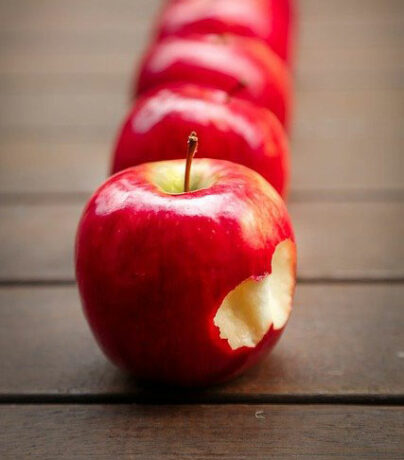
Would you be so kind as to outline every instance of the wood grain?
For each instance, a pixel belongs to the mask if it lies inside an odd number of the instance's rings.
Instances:
[[[26,53],[22,52],[14,53],[11,48],[0,54],[0,88],[3,93],[16,93],[22,91],[63,91],[68,92],[81,91],[106,92],[126,88],[134,72],[136,61],[140,59],[145,45],[144,40],[135,40],[136,44],[130,51],[104,52],[97,53],[73,51],[61,53],[55,52],[46,52],[40,49],[35,52]],[[319,46],[301,49],[297,55],[298,61],[295,78],[295,85],[299,90],[320,89],[338,90],[357,89],[403,89],[403,73],[402,48],[398,46],[390,46],[376,45],[372,47],[360,46],[326,48]]]
[[[3,1],[0,5],[0,24],[3,34],[2,43],[10,42],[12,38],[30,43],[27,38],[34,34],[38,37],[46,37],[46,32],[55,34],[51,40],[42,39],[43,45],[51,47],[65,42],[59,38],[66,33],[75,38],[80,38],[81,34],[104,37],[98,44],[99,49],[114,45],[114,37],[116,42],[124,37],[128,38],[136,33],[136,28],[143,25],[147,31],[151,26],[151,22],[160,2],[156,0],[139,0],[135,2],[128,0],[119,0],[114,2],[87,0],[83,1],[75,0],[70,1],[69,5],[49,0],[42,0],[38,6],[24,0],[17,0],[12,2]],[[321,43],[330,47],[352,37],[370,46],[374,43],[368,38],[380,40],[393,38],[395,42],[403,34],[394,35],[394,32],[400,32],[400,26],[403,22],[403,3],[399,0],[357,0],[353,2],[349,0],[334,0],[330,1],[316,0],[301,0],[299,10],[300,18],[300,30],[308,31],[300,36],[304,46]],[[127,40],[120,45],[130,47],[131,43]],[[320,31],[322,41],[317,41]],[[383,34],[379,33],[382,26]],[[97,47],[97,42],[91,45]]]
[[[0,25],[3,30],[39,32],[45,27],[51,30],[65,30],[72,33],[80,30],[93,32],[99,30],[103,32],[110,30],[118,31],[122,29],[132,31],[134,22],[150,22],[160,3],[160,0],[138,0],[134,2],[130,0],[117,0],[113,2],[106,0],[71,0],[67,6],[64,2],[56,2],[52,0],[41,0],[39,5],[32,5],[28,0],[14,0],[13,2],[1,1],[0,6]],[[312,23],[331,21],[342,23],[360,22],[369,24],[390,22],[394,20],[402,20],[403,6],[401,0],[357,0],[353,2],[349,0],[299,0],[299,14],[302,21]]]
[[[89,195],[104,181],[107,176],[113,142],[111,137],[110,141],[78,142],[54,142],[28,141],[0,142],[0,194],[5,195],[5,199],[12,194],[25,194],[28,201],[30,194],[81,193]]]
[[[300,270],[298,269],[299,276],[304,279],[366,279],[370,280],[379,279],[402,279],[404,274],[403,260],[404,256],[404,249],[400,242],[400,236],[404,231],[404,221],[402,217],[404,209],[404,203],[400,202],[326,203],[311,203],[307,202],[291,204],[290,209],[296,232],[298,245]]]
[[[226,401],[270,401],[275,397],[310,397],[315,399],[325,397],[364,398],[370,402],[374,398],[404,397],[404,365],[401,329],[404,319],[402,304],[404,286],[391,284],[369,285],[321,285],[298,285],[292,317],[284,335],[277,347],[261,364],[237,380],[226,385],[208,389],[203,392],[179,392],[156,388],[150,390],[137,386],[135,381],[109,364],[94,342],[80,308],[75,287],[49,287],[45,288],[19,287],[0,289],[0,393],[2,400],[10,398],[47,396],[57,400],[61,398],[96,397],[106,400],[127,397],[135,400]]]
[[[290,208],[297,238],[299,254],[298,274],[301,279],[353,280],[358,279],[400,279],[404,277],[402,236],[404,232],[404,222],[403,218],[404,202],[329,202],[311,202],[291,203]],[[60,203],[0,204],[0,281],[32,281],[73,280],[73,252],[75,232],[83,206],[81,199],[79,204]]]
[[[404,147],[404,138],[386,135],[375,138],[349,138],[342,136],[331,141],[318,137],[292,140],[292,157],[291,200],[304,193],[310,192],[315,199],[330,199],[330,192],[335,192],[350,199],[357,193],[375,192],[382,196],[387,191],[403,192],[404,163],[401,158]],[[25,199],[30,200],[30,194],[79,193],[90,194],[103,182],[108,172],[108,167],[113,149],[114,135],[100,132],[99,140],[95,134],[92,140],[70,140],[68,135],[65,140],[41,139],[0,141],[0,194],[7,196],[15,194],[26,194]],[[81,132],[85,137],[87,133]]]
[[[0,100],[4,109],[0,110],[0,193],[91,192],[105,178],[117,131],[128,107],[124,90],[104,93],[100,87],[96,92],[77,91],[65,92],[54,91],[40,92],[26,91],[4,94],[0,92]],[[400,90],[357,90],[331,91],[299,91],[297,101],[297,114],[292,145],[293,174],[292,178],[293,192],[312,190],[346,190],[371,188],[377,191],[390,190],[403,190],[404,165],[401,159],[404,141],[401,131],[404,118],[404,92]]]
[[[404,91],[400,89],[370,90],[347,90],[333,91],[312,89],[298,92],[297,97],[294,132],[296,139],[312,134],[315,128],[317,135],[332,139],[344,133],[345,136],[360,136],[364,137],[365,133],[373,138],[386,132],[399,134],[404,111],[403,107]],[[72,128],[76,126],[84,126],[91,130],[100,127],[115,127],[123,117],[128,106],[125,90],[121,85],[116,91],[109,92],[80,90],[70,91],[66,89],[55,91],[49,90],[36,93],[28,89],[17,93],[0,93],[0,101],[3,108],[0,114],[0,128],[3,133],[18,128],[22,130],[40,128],[46,126],[50,129],[61,127]],[[334,128],[330,135],[330,128]]]
[[[33,457],[48,458],[121,458],[174,459],[181,458],[204,459],[215,457],[227,459],[308,458],[351,458],[360,459],[379,458],[400,459],[404,454],[402,428],[404,421],[404,409],[391,407],[319,406],[245,405],[207,406],[202,405],[182,406],[159,406],[119,405],[63,406],[52,405],[39,407],[29,406],[4,406],[0,408],[0,455],[5,459]]]
[[[323,47],[320,43],[318,46],[302,49],[298,54],[298,61],[295,85],[298,89],[326,89],[330,90],[367,89],[383,89],[402,88],[404,68],[402,57],[403,53],[402,46],[385,46],[377,44],[371,47],[365,46],[334,47],[336,48]]]

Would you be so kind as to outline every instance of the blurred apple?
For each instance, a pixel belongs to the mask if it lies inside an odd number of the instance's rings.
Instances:
[[[293,17],[291,0],[172,0],[167,2],[157,24],[156,33],[157,37],[176,36],[185,36],[196,33],[204,34],[209,33],[223,34],[230,33],[262,39],[285,61],[289,61],[291,52],[291,36]]]
[[[291,95],[291,85],[289,72],[283,61],[260,40],[228,35],[201,35],[182,38],[168,38],[152,45],[141,64],[135,91],[137,95],[159,86],[166,86],[171,83],[193,83],[224,90],[230,95],[250,101],[257,105],[266,107],[276,115],[283,125],[287,127],[290,115]]]
[[[183,150],[184,140],[190,131],[196,130],[200,138],[199,157],[215,158],[229,160],[249,167],[259,172],[284,198],[287,192],[289,173],[289,151],[286,136],[279,122],[269,110],[238,98],[230,97],[223,91],[195,85],[179,83],[156,89],[146,93],[135,102],[124,123],[116,145],[112,169],[114,173],[131,166],[147,162],[183,158]]]

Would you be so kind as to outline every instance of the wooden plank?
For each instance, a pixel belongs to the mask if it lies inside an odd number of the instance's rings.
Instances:
[[[73,273],[72,265],[74,236],[81,209],[80,205],[65,205],[53,205],[49,207],[39,206],[28,207],[23,205],[2,207],[0,211],[0,258],[2,262],[0,266],[0,278],[11,280],[33,279],[37,280],[60,279],[72,279]]]
[[[314,134],[313,136],[292,140],[292,161],[291,190],[297,194],[311,190],[319,190],[319,196],[328,191],[338,191],[342,194],[343,190],[354,191],[362,191],[369,194],[373,191],[394,190],[403,190],[404,163],[402,159],[402,153],[404,149],[404,138],[396,134],[373,137],[373,133],[369,133],[368,137],[355,137],[345,136],[342,131],[341,136],[331,140]]]
[[[139,0],[135,2],[128,0],[122,0],[111,2],[107,0],[98,1],[90,0],[71,0],[68,5],[50,0],[42,0],[37,4],[33,5],[29,0],[17,0],[12,2],[3,0],[0,4],[0,26],[3,31],[24,33],[41,32],[46,28],[50,31],[87,32],[125,32],[133,30],[134,21],[150,23],[160,4],[160,0]],[[332,22],[343,25],[355,23],[388,24],[393,21],[402,22],[403,6],[401,0],[357,0],[353,2],[349,0],[334,0],[330,1],[316,0],[303,0],[299,1],[301,21],[311,26]]]
[[[151,22],[161,3],[160,0],[118,0],[111,2],[107,0],[71,0],[68,5],[63,2],[48,0],[41,0],[34,5],[30,0],[16,0],[11,2],[2,0],[0,4],[0,27],[3,33],[20,33],[24,39],[24,34],[36,34],[40,36],[46,31],[53,33],[67,33],[76,36],[81,33],[92,35],[96,32],[103,36],[111,32],[120,39],[123,33],[135,33],[138,27],[147,28],[151,27]]]
[[[0,75],[3,77],[9,77],[11,85],[11,79],[20,76],[35,78],[40,79],[47,79],[48,83],[51,77],[55,78],[60,77],[78,78],[85,79],[90,77],[95,84],[102,78],[109,78],[112,76],[116,78],[126,78],[133,69],[136,56],[140,56],[143,50],[141,44],[135,43],[132,49],[127,52],[120,51],[116,52],[108,52],[98,53],[89,51],[81,53],[79,49],[71,52],[66,51],[64,54],[46,52],[42,50],[32,53],[27,52],[16,54],[9,50],[0,55]],[[28,80],[25,84],[29,84]]]
[[[27,31],[40,31],[45,27],[55,30],[65,29],[70,31],[106,29],[111,30],[131,27],[133,19],[146,20],[151,18],[161,2],[157,0],[138,0],[134,3],[130,0],[119,0],[112,2],[105,0],[71,0],[68,6],[62,2],[55,2],[51,0],[42,0],[35,6],[28,0],[16,0],[12,2],[2,0],[0,4],[0,26],[6,30]],[[399,17],[403,12],[403,6],[401,0],[386,0],[382,3],[378,0],[357,0],[353,3],[349,0],[333,0],[329,1],[317,0],[299,0],[299,12],[305,21],[320,22],[331,18],[337,21],[390,21]],[[49,21],[50,17],[54,21]]]
[[[335,48],[358,46],[366,47],[381,46],[395,46],[399,43],[403,43],[403,12],[401,10],[399,15],[389,19],[383,19],[376,13],[370,17],[363,16],[364,20],[359,17],[348,18],[344,21],[339,20],[337,16],[328,15],[323,21],[317,21],[315,17],[306,22],[302,21],[299,34],[300,49],[316,47],[322,43],[330,49]]]
[[[320,45],[316,47],[302,49],[298,54],[297,72],[295,84],[298,89],[328,89],[332,90],[353,89],[383,89],[402,88],[404,71],[402,46],[374,46],[330,48]]]
[[[43,30],[31,32],[12,31],[5,29],[0,30],[0,47],[1,53],[31,54],[46,53],[64,53],[69,54],[77,52],[84,55],[90,53],[98,54],[127,53],[134,55],[134,51],[141,49],[152,40],[152,22],[140,20],[134,16],[128,15],[127,19],[132,21],[126,29],[123,24],[119,30],[88,29],[75,31],[73,27],[69,30],[58,29],[54,30],[44,27]],[[403,41],[403,21],[401,17],[396,17],[387,22],[371,21],[348,21],[344,23],[332,18],[323,21],[303,22],[300,27],[299,44],[299,50],[316,48],[341,49],[345,47],[358,47],[367,48],[381,46],[386,47],[398,47]],[[94,22],[95,28],[99,25]]]
[[[381,2],[377,0],[355,0],[354,2],[347,0],[298,0],[297,3],[300,8],[300,12],[306,19],[314,22],[333,19],[336,21],[353,21],[351,20],[366,21],[374,20],[381,21],[388,21],[401,15],[404,11],[403,3],[399,0],[389,0]]]
[[[380,458],[402,458],[404,451],[402,436],[402,426],[404,422],[404,412],[402,408],[388,407],[329,406],[241,405],[212,406],[202,405],[164,406],[115,405],[47,406],[7,406],[1,406],[0,454],[3,459],[35,457],[46,458],[121,458],[174,459],[181,458],[204,459],[215,457],[227,459],[264,458]]]
[[[402,304],[404,284],[352,285],[298,285],[292,317],[284,335],[275,350],[259,365],[234,382],[200,392],[187,393],[187,397],[200,401],[269,401],[275,397],[347,397],[387,398],[404,396],[404,363],[401,330],[404,319]],[[137,386],[132,379],[108,363],[94,342],[82,313],[75,287],[2,287],[0,292],[0,397],[4,400],[22,396],[85,397],[111,398],[126,397],[155,400],[183,400],[185,393],[162,389],[146,390]]]
[[[334,91],[310,90],[297,92],[295,122],[293,133],[297,142],[302,138],[312,138],[314,132],[318,138],[334,139],[343,135],[350,138],[378,138],[389,135],[402,138],[402,126],[404,115],[404,90],[348,90]],[[129,106],[128,94],[123,87],[111,93],[79,91],[73,92],[49,92],[33,93],[29,91],[16,93],[0,94],[1,109],[0,114],[0,132],[6,135],[8,131],[20,132],[21,138],[27,130],[42,130],[45,135],[55,129],[66,129],[64,136],[69,136],[69,131],[76,127],[84,128],[91,132],[98,129],[108,129],[114,132]]]
[[[39,50],[35,53],[13,53],[11,49],[4,51],[0,57],[0,76],[18,77],[19,75],[46,78],[65,75],[70,76],[79,75],[83,77],[88,75],[124,77],[133,70],[134,58],[140,55],[143,50],[139,43],[135,43],[131,50],[125,51],[96,53],[98,52],[74,50],[63,54],[46,52],[45,50]],[[303,68],[305,74],[321,72],[327,74],[329,78],[335,78],[335,84],[343,71],[355,77],[354,72],[363,71],[363,84],[373,74],[381,75],[403,71],[402,52],[399,40],[394,47],[379,45],[370,47],[364,46],[357,46],[333,48],[324,47],[321,43],[312,48],[300,49],[298,55],[298,73]],[[142,39],[143,44],[146,45],[146,40]],[[318,88],[317,84],[312,87]]]
[[[83,91],[65,92],[64,93],[47,91],[38,94],[28,91],[15,94],[0,94],[0,103],[2,107],[0,114],[0,132],[10,130],[22,128],[22,132],[27,128],[41,128],[50,131],[54,128],[69,128],[77,126],[82,126],[89,130],[99,127],[113,129],[123,117],[130,101],[123,87],[115,92],[105,93],[101,91],[85,93]]]
[[[20,141],[0,143],[0,194],[26,194],[28,200],[31,193],[42,194],[63,193],[84,193],[88,195],[94,191],[107,177],[113,142],[112,135],[110,141],[80,142],[62,142]]]
[[[377,138],[349,138],[342,136],[331,141],[327,139],[315,137],[292,141],[292,176],[291,180],[292,200],[302,192],[317,192],[318,196],[327,198],[327,192],[339,192],[343,197],[345,192],[363,192],[371,190],[382,193],[387,190],[403,191],[404,163],[401,158],[404,147],[404,137],[399,139],[396,135]],[[0,141],[0,194],[25,194],[28,200],[31,193],[81,193],[90,194],[106,178],[114,143],[114,133],[100,132],[99,139],[94,135],[94,140],[70,140],[68,135],[66,139],[40,140],[42,139]]]
[[[15,0],[11,2],[3,0],[0,4],[0,26],[6,30],[27,31],[40,31],[45,27],[55,30],[65,29],[70,31],[106,29],[111,30],[123,28],[130,28],[134,17],[140,20],[150,19],[160,4],[160,0],[138,0],[134,2],[130,0],[117,0],[113,3],[106,0],[71,0],[68,5],[50,0],[41,0],[37,5],[33,5],[29,0]],[[384,0],[381,4],[380,0],[357,0],[353,2],[349,0],[298,0],[299,12],[305,21],[317,22],[332,19],[336,21],[390,21],[399,17],[403,11],[403,6],[401,0]],[[50,17],[54,21],[49,21]]]
[[[44,28],[38,31],[0,30],[0,48],[2,52],[12,49],[16,53],[45,51],[55,53],[72,52],[79,49],[81,53],[95,52],[100,53],[123,52],[133,52],[135,40],[139,39],[143,44],[153,39],[152,31],[153,25],[152,21],[140,20],[135,16],[128,15],[128,20],[132,22],[126,26],[119,17],[122,23],[119,29],[82,29],[75,31],[73,27],[69,30]],[[355,20],[342,22],[337,19],[331,18],[321,21],[302,21],[300,26],[299,45],[300,49],[317,47],[320,43],[326,43],[331,48],[340,48],[344,46],[360,46],[364,47],[381,46],[395,46],[403,40],[403,20],[399,16],[387,21],[372,20],[368,21]],[[94,22],[94,26],[99,25]]]
[[[37,94],[32,92],[9,94],[1,94],[0,129],[2,140],[0,144],[0,193],[30,192],[77,191],[90,192],[100,183],[108,166],[108,154],[112,151],[114,138],[128,105],[124,89],[111,93],[101,93],[100,90],[88,93],[47,93]],[[402,134],[404,93],[400,90],[360,91],[311,91],[299,92],[298,96],[292,147],[293,157],[293,184],[296,190],[341,189],[402,189],[404,169],[401,154],[404,147],[404,138]],[[43,165],[51,170],[47,180],[38,180],[43,171]],[[36,161],[33,167],[32,157]]]
[[[397,140],[402,138],[402,127],[404,115],[404,91],[398,90],[386,90],[372,91],[366,90],[314,91],[301,91],[297,93],[294,120],[294,133],[296,141],[305,138],[311,137],[334,139],[342,136],[352,138],[378,138],[393,134]]]
[[[13,53],[11,49],[0,54],[0,87],[2,93],[18,93],[22,91],[55,91],[68,92],[81,91],[108,92],[125,88],[128,86],[136,65],[136,61],[140,59],[143,51],[143,40],[136,40],[136,44],[129,52],[101,53],[46,53],[40,50],[35,53]],[[337,48],[319,46],[303,49],[298,54],[297,74],[295,84],[299,90],[318,89],[340,90],[345,89],[396,89],[403,88],[403,76],[404,70],[401,46],[390,47],[386,46]]]
[[[299,259],[298,269],[299,277],[303,279],[400,279],[404,277],[402,236],[404,232],[404,222],[401,217],[404,209],[404,202],[354,202],[348,203],[306,202],[290,204],[290,208],[298,241]],[[55,203],[43,204],[38,203],[14,205],[0,204],[0,272],[0,281],[24,281],[73,280],[72,262],[75,231],[82,208],[82,204]]]
[[[299,276],[306,279],[402,279],[404,274],[403,269],[404,249],[401,244],[401,236],[404,232],[404,221],[402,217],[404,209],[404,202],[382,202],[374,203],[302,203],[291,205],[290,209],[296,232],[299,250],[299,261],[300,265]]]
[[[123,87],[112,93],[103,93],[100,88],[91,92],[50,92],[40,94],[30,91],[1,94],[0,127],[2,138],[0,145],[0,193],[31,192],[75,191],[90,192],[102,181],[108,166],[108,154],[113,150],[113,139],[128,107],[128,101]],[[403,90],[346,90],[342,91],[303,91],[298,93],[296,119],[292,144],[293,158],[293,184],[296,190],[341,189],[403,189],[404,164],[401,160],[401,153],[404,147],[404,138],[402,134],[404,95]],[[39,180],[45,166],[50,170],[46,180]]]

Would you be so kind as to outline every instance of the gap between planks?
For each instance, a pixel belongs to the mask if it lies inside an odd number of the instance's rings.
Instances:
[[[404,394],[310,394],[306,395],[294,394],[287,395],[267,394],[215,394],[210,392],[206,395],[190,393],[190,390],[180,389],[168,393],[162,388],[159,392],[148,389],[138,395],[130,394],[31,394],[0,394],[0,405],[19,404],[23,405],[54,404],[66,405],[73,404],[118,404],[171,405],[184,405],[193,404],[216,405],[244,404],[255,405],[263,404],[280,405],[375,405],[404,407]]]
[[[399,285],[404,284],[404,278],[373,278],[369,277],[359,278],[337,278],[315,277],[297,277],[297,283],[300,285],[373,285]],[[0,288],[19,287],[41,288],[46,287],[69,287],[77,285],[75,279],[69,279],[43,279],[0,279]]]

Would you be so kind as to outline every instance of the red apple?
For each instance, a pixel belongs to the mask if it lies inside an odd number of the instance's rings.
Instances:
[[[219,34],[230,33],[262,39],[283,59],[288,61],[290,57],[290,52],[292,12],[290,0],[171,0],[166,5],[159,20],[156,32],[158,37],[173,36],[184,36],[195,33],[215,33]]]
[[[286,136],[279,122],[269,110],[241,99],[230,97],[224,91],[188,84],[178,83],[165,88],[159,88],[147,93],[135,103],[125,121],[116,146],[112,169],[114,173],[131,166],[147,162],[183,158],[183,144],[189,132],[194,129],[198,132],[200,139],[199,157],[219,158],[245,165],[259,172],[277,191],[282,197],[286,196],[289,174],[289,154]]]
[[[293,232],[285,205],[273,188],[257,173],[243,166],[222,160],[196,159],[192,166],[190,191],[183,192],[184,160],[149,163],[127,169],[109,178],[95,193],[85,208],[78,230],[76,244],[76,274],[86,317],[101,347],[110,359],[142,380],[182,385],[205,385],[227,380],[250,366],[276,343],[284,328],[290,313],[295,280],[295,248]]]
[[[229,94],[268,108],[276,115],[283,125],[288,125],[290,106],[291,92],[290,75],[283,61],[261,41],[244,37],[232,36],[205,35],[182,38],[167,38],[153,45],[146,55],[140,68],[136,93],[140,94],[152,88],[173,83],[183,82],[199,84],[226,91]]]

